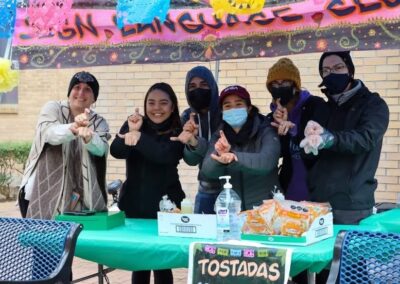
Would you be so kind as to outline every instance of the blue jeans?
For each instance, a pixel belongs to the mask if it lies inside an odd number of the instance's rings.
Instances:
[[[201,192],[199,191],[196,196],[195,200],[194,213],[199,214],[215,214],[214,207],[215,202],[219,194],[220,193],[209,193]]]

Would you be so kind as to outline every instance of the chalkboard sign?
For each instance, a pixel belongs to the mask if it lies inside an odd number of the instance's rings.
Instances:
[[[211,284],[216,283],[220,284],[249,283],[255,284],[260,283],[286,284],[288,280],[292,253],[291,249],[266,247],[257,243],[247,242],[201,243],[203,242],[195,242],[190,245],[189,262],[188,283],[195,284]]]

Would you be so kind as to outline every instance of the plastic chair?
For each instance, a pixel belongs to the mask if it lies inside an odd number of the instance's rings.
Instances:
[[[332,284],[338,283],[343,284],[361,284],[365,283],[372,284],[391,284],[400,283],[400,234],[394,233],[373,232],[365,231],[340,231],[336,239],[333,259],[330,272],[327,283]]]
[[[48,220],[9,218],[0,218],[0,283],[70,283],[71,271],[71,267],[77,238],[82,228],[81,224]]]

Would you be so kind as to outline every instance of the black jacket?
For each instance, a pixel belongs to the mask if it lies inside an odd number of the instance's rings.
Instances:
[[[170,136],[176,136],[177,133],[158,135],[149,127],[143,126],[141,132],[141,136],[136,146],[128,146],[124,144],[124,139],[116,136],[111,145],[110,150],[111,155],[118,159],[126,159],[126,180],[121,191],[118,206],[130,218],[156,218],[159,210],[159,203],[163,195],[168,194],[169,198],[173,201],[180,207],[180,202],[185,196],[180,183],[178,173],[177,166],[183,154],[183,143],[170,141]],[[123,134],[128,132],[128,125],[126,121],[121,128],[119,133]]]
[[[381,151],[383,137],[387,129],[389,121],[389,109],[384,100],[376,93],[371,93],[360,81],[356,81],[362,84],[358,92],[340,107],[331,99],[326,103],[327,107],[322,115],[324,121],[323,126],[335,136],[335,143],[331,148],[320,151],[316,162],[309,173],[308,181],[312,200],[320,202],[330,202],[333,209],[346,210],[364,210],[371,209],[375,204],[374,193],[377,187],[377,181],[374,177],[377,169]]]

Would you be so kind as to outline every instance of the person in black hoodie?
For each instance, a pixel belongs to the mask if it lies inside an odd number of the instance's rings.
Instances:
[[[355,69],[349,51],[344,52],[327,52],[322,54],[319,64],[319,72],[323,80],[320,86],[324,86],[323,91],[328,99],[321,124],[310,120],[305,129],[305,137],[299,145],[304,148],[305,152],[317,155],[315,164],[309,172],[308,181],[311,200],[319,202],[329,202],[333,208],[334,224],[357,224],[363,219],[371,215],[375,203],[374,194],[378,184],[375,175],[378,166],[382,145],[382,141],[389,122],[389,109],[384,100],[376,93],[369,91],[362,81],[354,79]]]
[[[185,196],[179,180],[177,166],[183,154],[183,145],[179,142],[170,141],[170,137],[178,134],[182,131],[179,113],[177,98],[171,86],[165,83],[155,83],[148,91],[145,97],[144,106],[145,115],[141,116],[138,109],[124,123],[112,143],[109,151],[114,158],[126,160],[126,179],[120,194],[118,206],[124,212],[128,218],[157,218],[157,213],[162,196],[166,195],[179,207],[182,200]],[[173,283],[173,275],[170,269],[154,271],[155,283]],[[134,271],[132,275],[132,283],[143,284],[150,282],[150,271]]]
[[[220,120],[220,111],[218,105],[218,86],[211,71],[207,68],[203,66],[196,66],[187,73],[185,87],[186,98],[190,107],[183,112],[181,119],[184,126],[184,130],[188,130],[181,135],[179,140],[185,144],[184,155],[184,161],[189,165],[193,166],[198,165],[201,169],[201,165],[207,150],[208,144],[212,134],[218,127]],[[198,192],[195,200],[194,213],[214,214],[214,204],[220,190],[220,184],[218,180],[207,178],[199,171],[198,178],[199,181]],[[194,137],[189,133],[195,130]],[[189,134],[187,136],[182,138],[185,134]],[[186,138],[191,136],[191,140]]]

